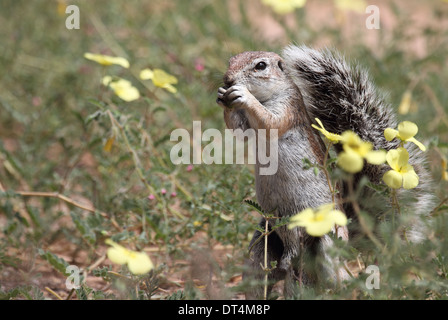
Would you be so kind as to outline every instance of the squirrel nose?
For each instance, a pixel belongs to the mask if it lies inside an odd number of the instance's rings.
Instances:
[[[223,81],[226,87],[231,87],[234,83],[234,78],[233,80],[229,74],[225,74],[223,78]]]

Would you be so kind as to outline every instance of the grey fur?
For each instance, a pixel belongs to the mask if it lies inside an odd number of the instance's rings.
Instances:
[[[329,51],[318,51],[305,47],[288,46],[283,52],[283,59],[275,53],[265,52],[245,52],[231,58],[228,71],[224,77],[224,87],[219,88],[217,101],[223,108],[227,126],[232,129],[257,128],[266,119],[276,121],[287,115],[295,123],[278,139],[278,172],[271,176],[259,175],[260,164],[256,165],[256,184],[257,200],[265,212],[272,212],[279,217],[290,216],[310,207],[315,208],[326,203],[331,203],[331,197],[325,176],[321,171],[316,177],[312,170],[304,170],[302,166],[304,157],[315,163],[321,162],[325,147],[315,129],[311,129],[311,118],[318,117],[329,132],[340,133],[347,130],[354,130],[363,140],[372,142],[375,148],[389,150],[398,146],[397,141],[387,142],[382,134],[387,127],[396,128],[396,122],[391,110],[370,80],[367,73],[358,67],[351,67],[340,56]],[[277,268],[272,271],[269,276],[273,283],[285,278],[285,295],[292,295],[297,280],[302,284],[313,283],[318,278],[334,282],[347,278],[348,274],[338,261],[331,261],[326,251],[333,245],[330,236],[315,238],[306,234],[302,228],[289,229],[284,225],[270,235],[268,241],[268,261],[277,261]],[[410,161],[420,178],[420,185],[413,191],[417,200],[415,207],[418,214],[427,214],[432,203],[432,197],[428,189],[430,179],[425,167],[424,156],[415,149],[410,147]],[[264,240],[254,244],[243,275],[244,280],[263,280],[263,273],[260,266],[264,260]],[[372,182],[380,183],[382,175],[389,167],[367,165],[359,175],[367,175]],[[304,269],[302,257],[308,254],[320,257],[326,262]],[[259,282],[247,292],[247,298],[262,298],[262,288]],[[411,233],[415,240],[419,238],[425,227],[416,223]],[[263,71],[253,69],[261,61],[268,65]],[[251,245],[261,236],[260,232],[255,231]],[[259,223],[264,228],[264,220]],[[351,208],[344,207],[347,213]]]

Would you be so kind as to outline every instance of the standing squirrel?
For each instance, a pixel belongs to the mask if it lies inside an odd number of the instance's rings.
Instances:
[[[339,55],[328,50],[319,51],[303,46],[291,46],[284,48],[281,56],[272,52],[244,52],[231,58],[228,69],[223,78],[224,86],[218,89],[217,103],[224,108],[224,118],[228,129],[278,129],[278,171],[272,175],[259,175],[260,164],[255,164],[256,188],[257,200],[264,212],[271,213],[279,217],[289,217],[307,208],[316,208],[333,200],[325,175],[321,170],[318,174],[303,168],[303,158],[313,163],[323,164],[326,147],[317,131],[312,128],[312,119],[319,118],[328,132],[339,134],[351,129],[363,140],[372,143],[374,149],[390,150],[398,147],[399,142],[385,140],[384,133],[385,128],[396,128],[397,124],[392,111],[369,78],[368,73],[357,66],[351,66]],[[309,284],[319,280],[334,282],[349,278],[346,268],[341,267],[336,271],[333,263],[341,263],[330,259],[327,253],[333,242],[331,236],[311,237],[301,228],[290,229],[286,226],[281,226],[268,236],[268,261],[276,261],[277,265],[269,274],[271,284],[267,291],[272,290],[272,284],[280,280],[285,280],[285,296],[293,296],[294,284],[297,280],[302,284]],[[418,149],[411,147],[409,161],[420,178],[418,187],[410,191],[415,202],[415,212],[420,215],[428,215],[433,202],[429,186],[431,178],[425,167],[425,157],[420,154]],[[257,229],[251,242],[251,252],[242,277],[246,280],[257,280],[258,285],[251,286],[245,296],[250,299],[261,298],[263,294],[262,280],[264,275],[261,265],[264,260],[264,241],[256,241],[262,234]],[[382,176],[390,168],[386,165],[375,166],[365,163],[362,171],[354,176],[356,181],[366,175],[372,183],[381,183]],[[421,238],[424,227],[417,215],[415,222],[407,233],[408,239],[417,241]],[[321,263],[303,268],[299,266],[304,256],[313,256]],[[337,227],[337,236],[345,240],[350,237],[347,227]],[[337,209],[343,210],[349,218],[355,218],[349,204],[337,205]],[[342,151],[340,145],[335,145],[336,152]],[[340,193],[344,198],[344,185]],[[264,219],[260,224],[264,228]]]

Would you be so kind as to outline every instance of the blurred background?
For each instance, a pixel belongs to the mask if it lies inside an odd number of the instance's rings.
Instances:
[[[175,128],[184,128],[191,132],[194,119],[202,122],[202,130],[213,128],[225,130],[222,111],[214,101],[230,56],[244,51],[255,50],[279,52],[287,44],[304,44],[316,48],[330,47],[343,53],[348,60],[366,68],[401,120],[414,121],[419,127],[419,139],[429,146],[429,164],[436,182],[435,191],[440,200],[437,210],[438,227],[431,241],[404,258],[391,251],[382,276],[387,284],[382,292],[362,291],[356,278],[346,291],[307,291],[302,293],[304,298],[446,298],[448,265],[442,248],[448,248],[444,234],[448,230],[445,205],[448,175],[446,171],[448,120],[448,2],[441,0],[413,1],[311,0],[305,1],[213,0],[47,1],[1,0],[0,8],[0,298],[7,299],[148,299],[193,299],[242,298],[244,290],[241,275],[245,253],[259,217],[243,200],[255,198],[252,167],[240,165],[173,165],[169,157],[172,146],[170,135]],[[148,275],[135,276],[124,266],[117,266],[107,259],[105,241],[108,237],[132,250],[145,251],[156,266]],[[127,79],[140,92],[140,99],[126,101],[101,82],[105,75]],[[163,70],[176,78],[174,93],[139,77],[139,72],[146,68]],[[106,66],[84,58],[86,52],[125,58],[131,63],[129,69],[116,65]],[[78,265],[83,285],[77,290],[66,289],[67,265]],[[375,5],[379,10],[379,29],[367,29],[367,5]],[[68,4],[79,7],[79,29],[67,29],[66,22],[73,12],[66,12]],[[357,251],[345,253],[360,265]],[[365,265],[376,259],[373,253],[362,260]],[[296,4],[287,10],[278,3]]]

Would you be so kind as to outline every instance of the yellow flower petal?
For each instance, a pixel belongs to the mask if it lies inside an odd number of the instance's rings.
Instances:
[[[152,79],[154,76],[154,72],[150,69],[143,69],[145,70],[141,70],[140,74],[140,78],[143,80],[145,80]]]
[[[378,150],[374,151],[371,151],[366,154],[365,157],[367,161],[368,162],[375,165],[379,165],[385,163],[386,159],[386,152],[383,150]]]
[[[443,171],[442,174],[442,178],[444,181],[448,181],[448,172],[447,171]]]
[[[127,263],[128,259],[128,258],[125,251],[121,249],[117,248],[113,247],[115,248],[109,248],[107,251],[107,255],[109,259],[110,260],[115,263],[121,265]]]
[[[448,166],[448,163],[445,157],[442,157],[441,161],[442,175],[442,180],[448,181],[448,172],[446,171]]]
[[[171,84],[167,84],[163,86],[163,88],[172,93],[176,93],[177,91],[177,89],[173,86]]]
[[[64,0],[58,0],[57,9],[57,13],[62,17],[64,17],[66,14],[67,2],[66,4]]]
[[[176,93],[177,89],[172,85],[178,83],[178,81],[176,77],[171,75],[160,69],[155,69],[153,70],[149,69],[145,69],[140,72],[140,78],[144,80],[152,79],[154,85],[161,88],[165,89],[168,91],[172,93]]]
[[[314,124],[312,124],[312,127],[316,129],[322,133],[325,137],[333,143],[336,143],[342,140],[342,139],[341,135],[336,134],[328,132],[324,127],[320,119],[316,118],[315,117],[315,121],[319,124],[320,127],[319,127]]]
[[[313,221],[314,213],[314,211],[310,208],[308,208],[291,217],[289,225],[290,230],[291,229],[298,226],[304,226],[311,221]]]
[[[418,133],[418,127],[415,123],[408,121],[402,121],[398,126],[398,131],[390,128],[387,128],[384,133],[386,138],[386,140],[390,141],[396,137],[403,141],[415,143],[422,151],[426,151],[426,147],[420,142],[413,137]]]
[[[369,152],[372,150],[373,146],[372,144],[368,142],[364,142],[357,134],[352,131],[347,131],[342,134],[342,138],[343,146],[344,150],[348,152],[354,152],[358,154],[359,156],[363,157]]]
[[[418,176],[413,169],[411,165],[408,165],[407,167],[403,169],[402,178],[403,176],[403,188],[406,189],[411,189],[415,188],[419,184],[419,180]]]
[[[407,150],[405,148],[401,147],[395,150],[399,153],[397,165],[401,168],[403,168],[408,165],[409,158],[409,154]],[[399,169],[401,170],[403,169]]]
[[[115,78],[115,79],[109,76],[105,76],[102,80],[103,85],[108,86],[113,89],[114,93],[122,99],[129,102],[137,99],[141,96],[137,88],[133,87],[131,82],[127,80],[119,78]]]
[[[297,8],[301,8],[302,7],[306,4],[306,0],[262,0],[263,3],[272,7],[275,12],[279,14],[285,14],[289,13],[293,11]]]
[[[152,262],[146,253],[142,252],[133,252],[133,253],[132,257],[128,260],[128,267],[130,272],[136,275],[144,274],[150,271],[150,270],[154,268],[154,266]]]
[[[318,212],[326,214],[330,212],[334,208],[334,204],[333,203],[330,203],[326,204],[320,205],[317,209]]]
[[[420,149],[420,150],[425,151],[426,151],[426,147],[420,142],[419,141],[412,137],[413,138],[410,138],[405,141],[410,142],[411,142],[417,145]]]
[[[391,149],[393,150],[389,150],[386,155],[386,160],[390,167],[395,170],[398,171],[399,169],[398,163],[399,153],[396,149]]]
[[[402,121],[398,126],[398,131],[390,128],[387,128],[384,133],[386,138],[386,140],[390,141],[396,137],[403,141],[415,143],[422,151],[426,151],[426,147],[420,142],[413,137],[418,133],[418,127],[415,123],[408,121]]]
[[[401,148],[389,150],[386,155],[386,160],[390,167],[394,170],[399,172],[403,166],[405,166],[408,162],[409,158],[409,154],[405,148],[399,147]]]
[[[398,126],[398,132],[399,132],[398,136],[400,139],[405,141],[406,140],[413,137],[417,134],[418,130],[418,128],[416,124],[412,122],[408,121],[402,121]]]
[[[104,76],[102,79],[102,84],[105,86],[109,86],[109,85],[112,81],[112,77],[110,76]]]
[[[290,219],[290,223],[288,227],[291,229],[298,226],[305,227],[305,231],[312,236],[319,237],[331,231],[335,224],[342,226],[346,225],[347,221],[345,214],[338,210],[334,210],[334,204],[326,204],[321,206],[315,211],[310,208],[305,209]]]
[[[105,242],[105,243],[112,246],[112,248],[107,249],[107,255],[109,259],[113,262],[121,265],[127,263],[128,257],[128,250],[122,246],[116,243],[109,239],[108,238]]]
[[[391,141],[398,136],[398,131],[394,129],[390,128],[386,128],[384,131],[384,135],[387,141]]]
[[[107,255],[109,259],[113,262],[121,265],[123,264],[127,264],[130,271],[134,274],[143,274],[148,272],[155,267],[152,262],[146,253],[142,252],[138,252],[127,249],[111,240],[112,239],[108,239],[104,242],[112,247],[107,250]]]
[[[406,149],[402,147],[395,150],[391,150],[387,153],[386,158],[389,165],[393,170],[388,171],[383,177],[383,180],[389,187],[397,189],[402,186],[406,189],[411,189],[416,187],[419,183],[419,179],[412,166],[408,163],[409,159],[409,155]]]
[[[361,13],[364,13],[367,6],[367,5],[366,1],[362,0],[335,0],[335,6],[340,10],[350,10]]]
[[[356,173],[361,171],[363,167],[364,162],[362,157],[355,152],[350,151],[348,152],[344,151],[339,154],[338,159],[338,165],[344,170],[350,173]]]
[[[334,225],[334,223],[330,220],[325,220],[317,222],[307,225],[305,231],[310,235],[315,237],[319,237],[324,235],[330,232]]]
[[[396,189],[401,188],[403,181],[403,176],[398,172],[394,170],[390,170],[384,174],[383,179],[383,180],[386,184],[388,186],[391,188]]]
[[[113,144],[115,140],[115,137],[113,136],[109,138],[108,137],[108,141],[107,139],[105,146],[104,144],[103,150],[106,152],[110,152],[112,148]]]
[[[336,224],[340,226],[344,226],[346,225],[348,221],[346,215],[342,212],[339,210],[333,210],[328,213],[331,215],[334,222]]]
[[[171,75],[160,69],[154,69],[153,81],[156,86],[162,87],[166,85],[167,84],[177,84],[178,81],[177,78]]]
[[[137,88],[130,86],[132,87],[116,87],[114,90],[116,95],[120,97],[122,99],[128,102],[136,100],[140,97],[140,94]]]
[[[98,63],[107,66],[115,64],[115,65],[119,65],[125,68],[129,68],[129,63],[127,59],[120,57],[114,57],[105,55],[89,53],[85,53],[84,56],[86,59],[97,62]]]
[[[399,106],[398,109],[398,113],[403,115],[408,113],[410,109],[412,100],[412,92],[409,90],[407,90],[403,95]]]

